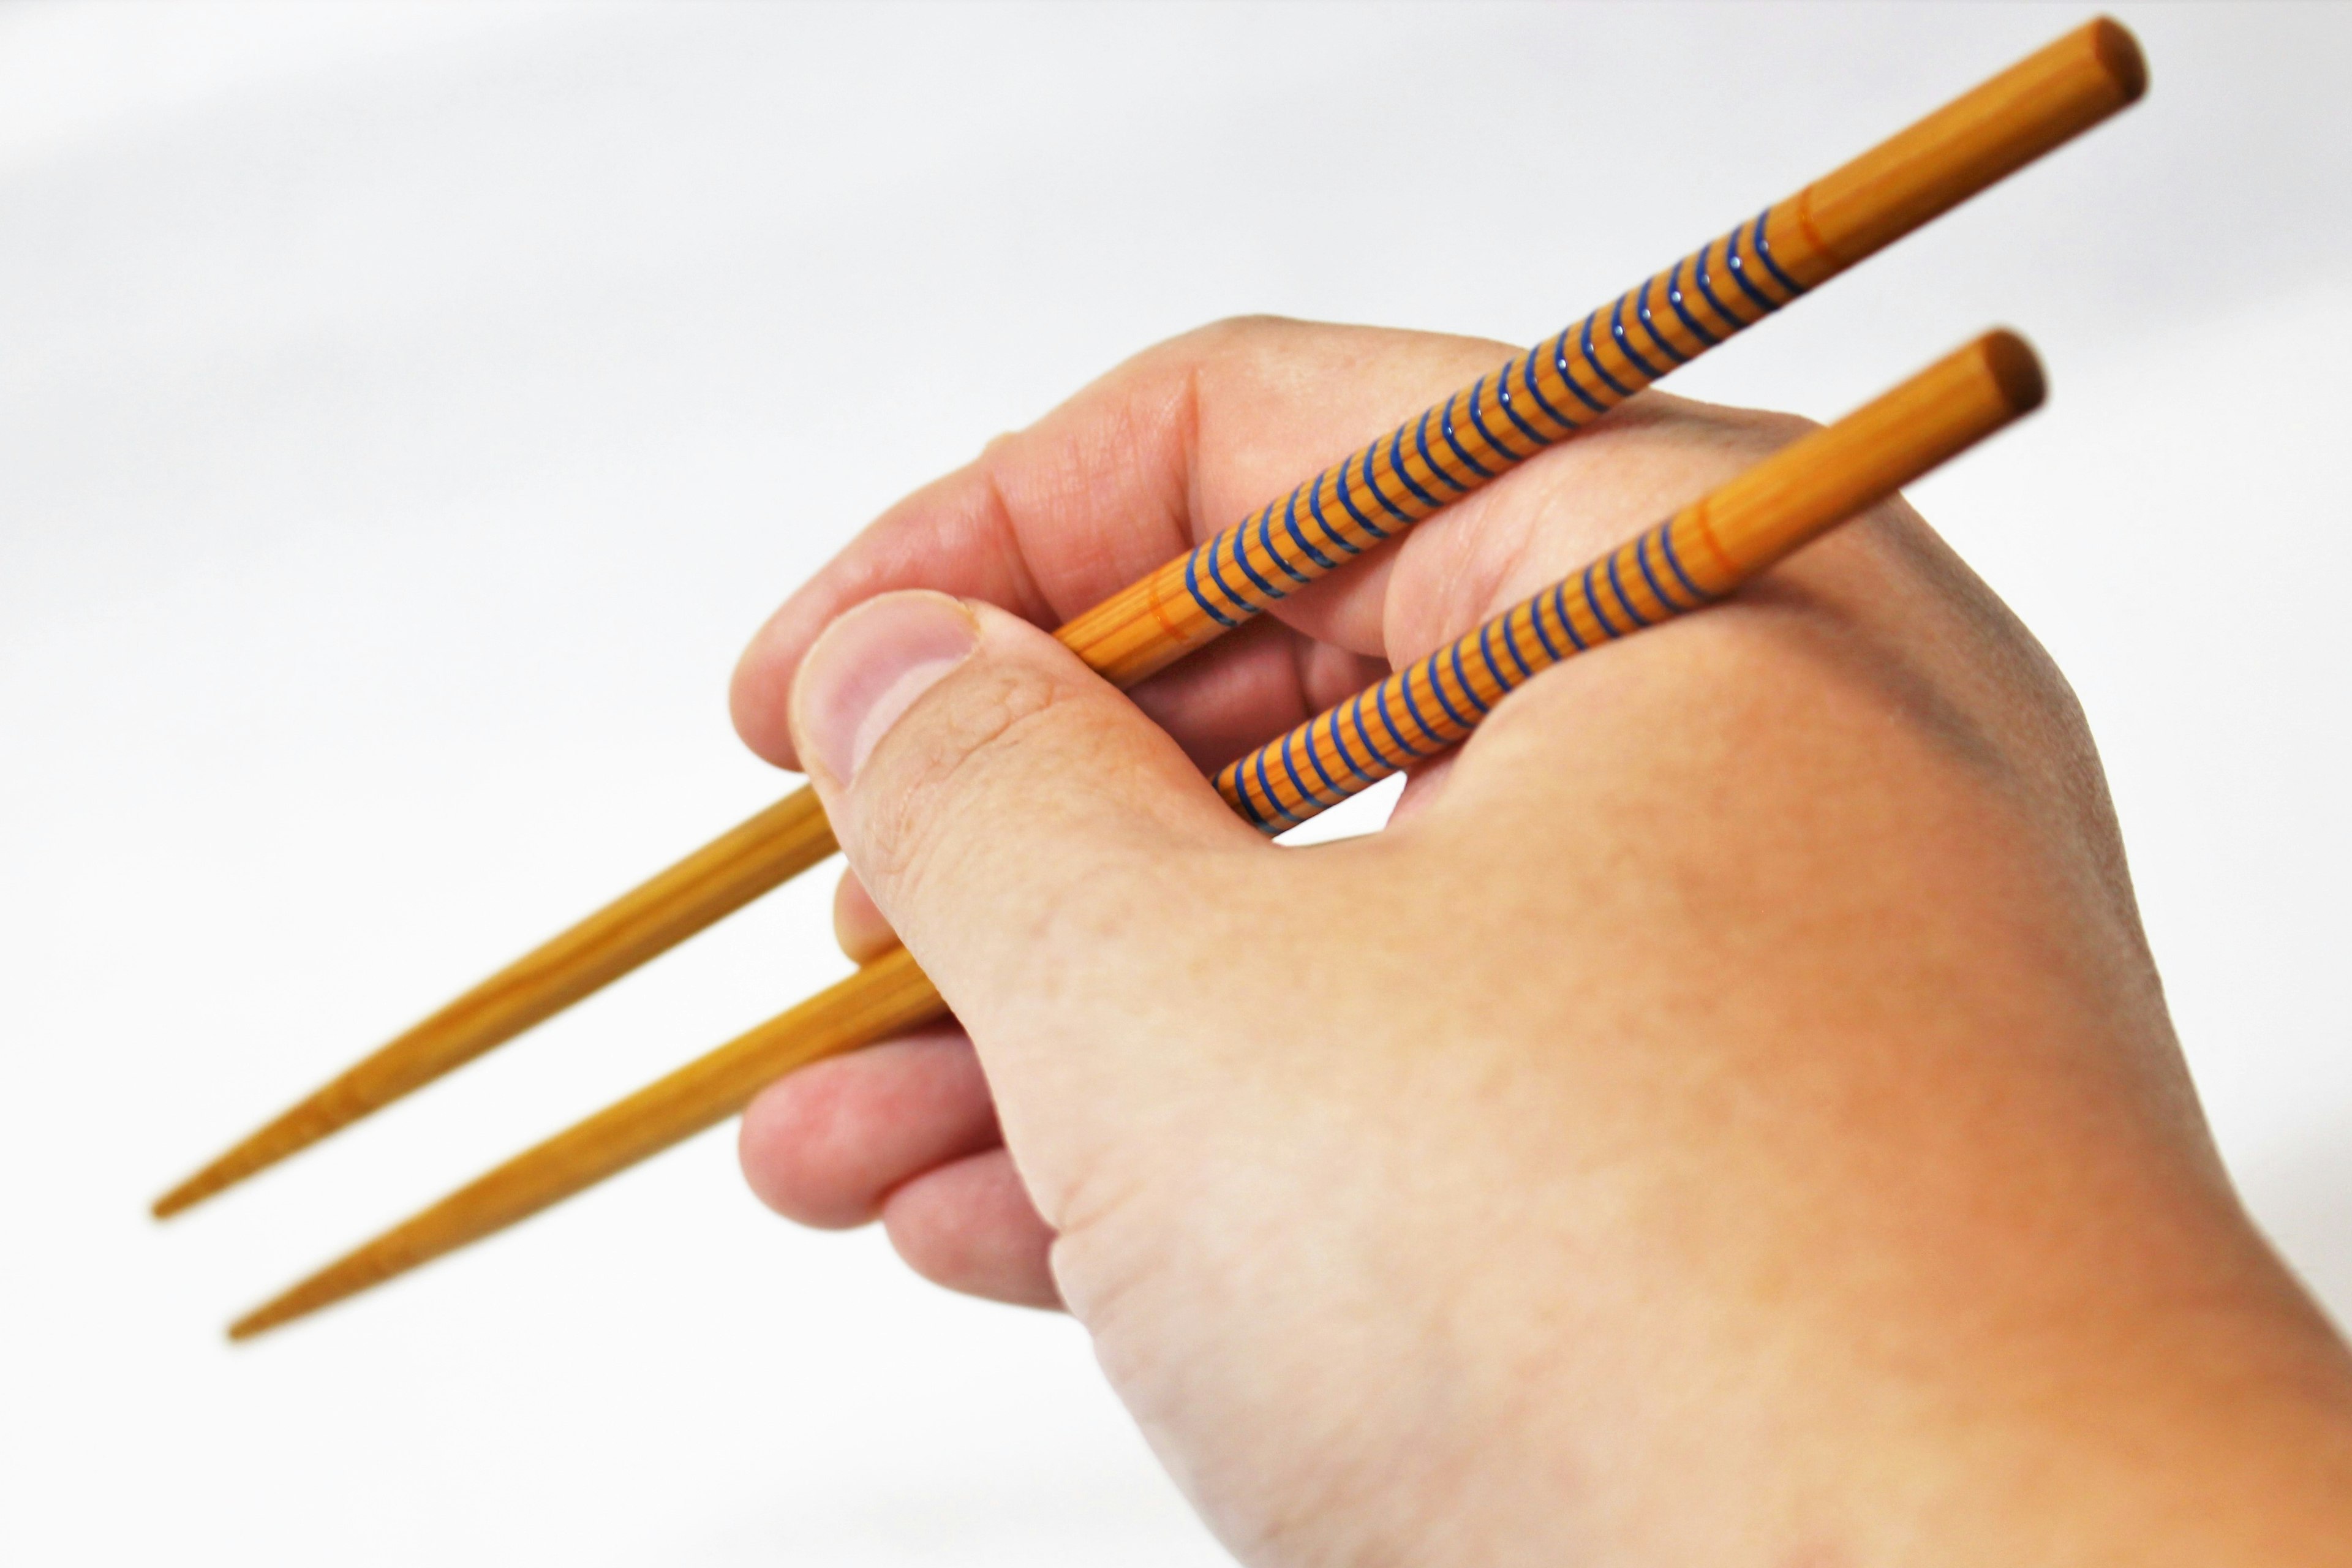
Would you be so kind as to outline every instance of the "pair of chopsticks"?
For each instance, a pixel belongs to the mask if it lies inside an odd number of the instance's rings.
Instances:
[[[1570,656],[1713,602],[1782,557],[2039,405],[2044,389],[2039,362],[2021,338],[1997,331],[1976,341],[1843,419],[1803,439],[1571,576],[1491,619],[1472,633],[1220,771],[1214,783],[1227,802],[1266,832],[1302,821],[1372,783],[1460,742],[1508,690]],[[900,947],[803,1004],[499,1167],[235,1322],[230,1335],[245,1339],[347,1297],[522,1219],[740,1110],[760,1089],[810,1061],[877,1041],[945,1015],[945,1001]]]
[[[1130,686],[1595,420],[1625,398],[2136,100],[2145,89],[2145,65],[2129,33],[2104,17],[2074,31],[1649,279],[1062,627],[1060,638],[1110,680]],[[1259,826],[1277,830],[1463,737],[1507,690],[1573,652],[1696,607],[2034,405],[2042,383],[2030,349],[1998,333],[1973,344],[1823,432],[1817,432],[1571,579],[1218,773],[1220,793]],[[835,842],[812,791],[802,789],[519,961],[319,1089],[156,1202],[159,1217],[199,1202],[511,1038],[833,853]],[[946,1009],[903,949],[492,1172],[237,1321],[233,1338],[258,1333],[492,1233],[736,1112],[761,1087],[805,1062],[900,1032]]]

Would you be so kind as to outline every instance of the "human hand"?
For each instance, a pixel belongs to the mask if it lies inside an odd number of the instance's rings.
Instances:
[[[969,1031],[940,1030],[805,1069],[763,1094],[744,1121],[745,1170],[771,1204],[814,1224],[883,1217],[902,1254],[942,1283],[1005,1300],[1069,1304],[1158,1449],[1225,1539],[1249,1562],[1756,1561],[2196,1559],[2316,1544],[2352,1499],[2352,1372],[2342,1348],[2243,1220],[2212,1153],[2166,1021],[2094,752],[2065,686],[2023,629],[1900,502],[1805,551],[1731,602],[1573,660],[1515,694],[1457,755],[1415,776],[1389,833],[1300,853],[1275,848],[1229,814],[1201,775],[1720,483],[1795,433],[1796,422],[1648,395],[1123,699],[1042,632],[1504,357],[1500,344],[1248,321],[1165,344],[891,511],[777,615],[738,672],[738,727],[762,755],[811,772],[855,869],[839,903],[845,946],[866,957],[902,934]]]

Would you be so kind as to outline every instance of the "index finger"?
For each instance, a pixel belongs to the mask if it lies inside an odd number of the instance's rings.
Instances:
[[[1061,625],[1498,362],[1510,347],[1474,338],[1251,318],[1212,325],[1151,348],[1112,371],[1030,427],[994,440],[977,459],[895,504],[781,607],[753,639],[736,670],[730,699],[736,728],[755,752],[782,767],[799,766],[785,726],[786,697],[802,657],[826,623],[858,602],[894,589],[923,587],[990,602],[1046,627]],[[1294,626],[1366,655],[1379,655],[1378,614],[1354,614],[1377,589],[1364,572],[1344,573],[1286,603],[1279,613]]]

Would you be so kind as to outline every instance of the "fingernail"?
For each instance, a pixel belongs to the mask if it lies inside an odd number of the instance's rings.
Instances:
[[[879,740],[921,695],[971,655],[977,646],[979,626],[968,610],[953,597],[928,591],[904,591],[880,596],[843,614],[822,634],[803,662],[796,681],[793,706],[803,757],[814,759],[843,784],[850,782]]]

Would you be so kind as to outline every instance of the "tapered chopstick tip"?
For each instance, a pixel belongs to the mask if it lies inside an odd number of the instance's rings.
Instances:
[[[307,1281],[236,1318],[226,1329],[226,1335],[231,1342],[243,1342],[327,1305],[327,1300],[313,1300],[315,1281]]]
[[[225,1184],[206,1181],[208,1172],[191,1178],[156,1198],[151,1205],[151,1215],[158,1221],[167,1219],[193,1206],[219,1189]]]
[[[235,1321],[226,1331],[230,1341],[244,1341],[314,1312],[376,1285],[434,1255],[429,1251],[419,1257],[402,1227],[338,1259]]]
[[[277,1325],[278,1320],[268,1317],[265,1313],[257,1311],[236,1320],[226,1328],[224,1335],[230,1342],[244,1342]]]
[[[158,1220],[167,1219],[235,1185],[267,1164],[268,1161],[254,1159],[254,1141],[249,1139],[189,1176],[153,1201],[150,1212]]]
[[[242,1342],[315,1311],[363,1287],[355,1283],[338,1289],[328,1283],[328,1275],[313,1277],[236,1319],[226,1330],[226,1338],[233,1342]]]

